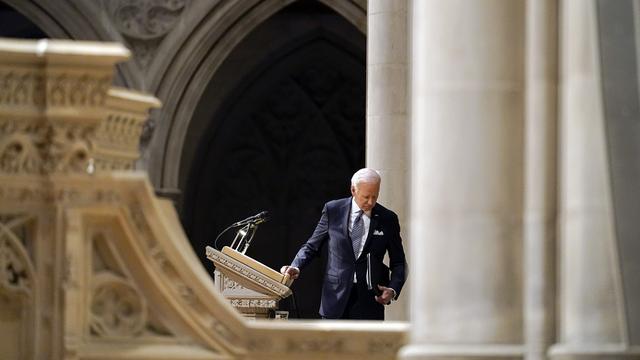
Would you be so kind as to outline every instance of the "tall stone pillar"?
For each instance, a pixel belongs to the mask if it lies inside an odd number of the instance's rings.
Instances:
[[[538,0],[527,2],[526,15],[526,72],[525,178],[524,251],[525,284],[524,288],[526,360],[546,360],[547,350],[554,343],[555,315],[555,268],[556,252],[557,156],[557,51],[558,37],[557,0]]]
[[[410,311],[412,326],[409,344],[401,350],[401,358],[408,359],[519,359],[523,356],[522,248],[524,88],[524,28],[525,2],[513,0],[469,1],[414,0],[411,5],[411,122],[411,197],[409,214],[412,256],[410,281],[412,288]]]
[[[558,359],[637,359],[640,355],[639,351],[632,352],[626,347],[628,343],[619,264],[614,227],[614,220],[604,122],[595,5],[594,1],[574,0],[563,0],[561,11],[561,60],[561,92],[560,167],[559,238],[560,244],[559,311],[557,343],[550,349],[550,358]]]
[[[367,166],[378,170],[382,176],[380,202],[396,212],[399,217],[405,248],[408,249],[408,240],[406,224],[407,204],[406,191],[408,184],[407,174],[408,158],[408,145],[407,118],[407,0],[370,0],[368,4],[367,69],[367,121],[366,158]],[[404,288],[401,298],[386,309],[386,320],[406,320],[409,295],[409,284]],[[409,263],[411,262],[410,253],[407,253]]]

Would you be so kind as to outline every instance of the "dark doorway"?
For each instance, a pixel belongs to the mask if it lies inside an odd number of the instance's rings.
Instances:
[[[304,1],[286,8],[258,27],[229,57],[198,106],[202,109],[213,103],[215,109],[200,140],[185,182],[185,195],[182,214],[185,227],[195,251],[213,277],[213,266],[204,256],[204,250],[227,225],[264,210],[269,211],[271,219],[260,227],[247,254],[276,270],[291,261],[300,247],[310,236],[320,216],[323,205],[328,200],[349,196],[349,183],[352,173],[363,166],[365,161],[365,36],[342,17],[328,8],[313,1]],[[326,254],[307,268],[293,286],[301,318],[318,318],[321,283],[325,261]],[[290,309],[291,301],[283,300],[280,308]],[[234,235],[221,238],[221,244],[228,244]]]
[[[48,37],[45,33],[30,20],[26,17],[8,5],[0,1],[0,37],[34,39],[39,39]]]

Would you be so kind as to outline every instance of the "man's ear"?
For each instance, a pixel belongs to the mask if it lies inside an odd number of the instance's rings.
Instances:
[[[356,192],[356,187],[353,185],[351,185],[351,192],[352,196],[355,196]]]

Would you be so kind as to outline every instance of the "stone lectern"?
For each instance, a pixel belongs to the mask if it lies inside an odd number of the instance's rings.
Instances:
[[[277,310],[278,301],[292,295],[289,287],[293,281],[288,275],[284,275],[253,259],[227,246],[223,247],[221,252],[212,247],[206,246],[206,257],[215,263],[216,269],[216,284],[221,292],[230,302],[236,308],[246,317],[255,318],[264,318],[268,317],[269,310]]]

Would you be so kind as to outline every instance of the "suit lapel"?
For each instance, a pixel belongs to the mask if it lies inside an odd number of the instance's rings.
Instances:
[[[352,197],[345,199],[345,202],[340,206],[341,220],[341,224],[340,224],[344,239],[343,244],[345,249],[344,252],[353,254],[353,249],[349,235],[348,227],[351,210],[351,205]]]
[[[348,198],[341,206],[341,225],[344,236],[348,241],[349,239],[348,225],[351,209],[351,198]]]

